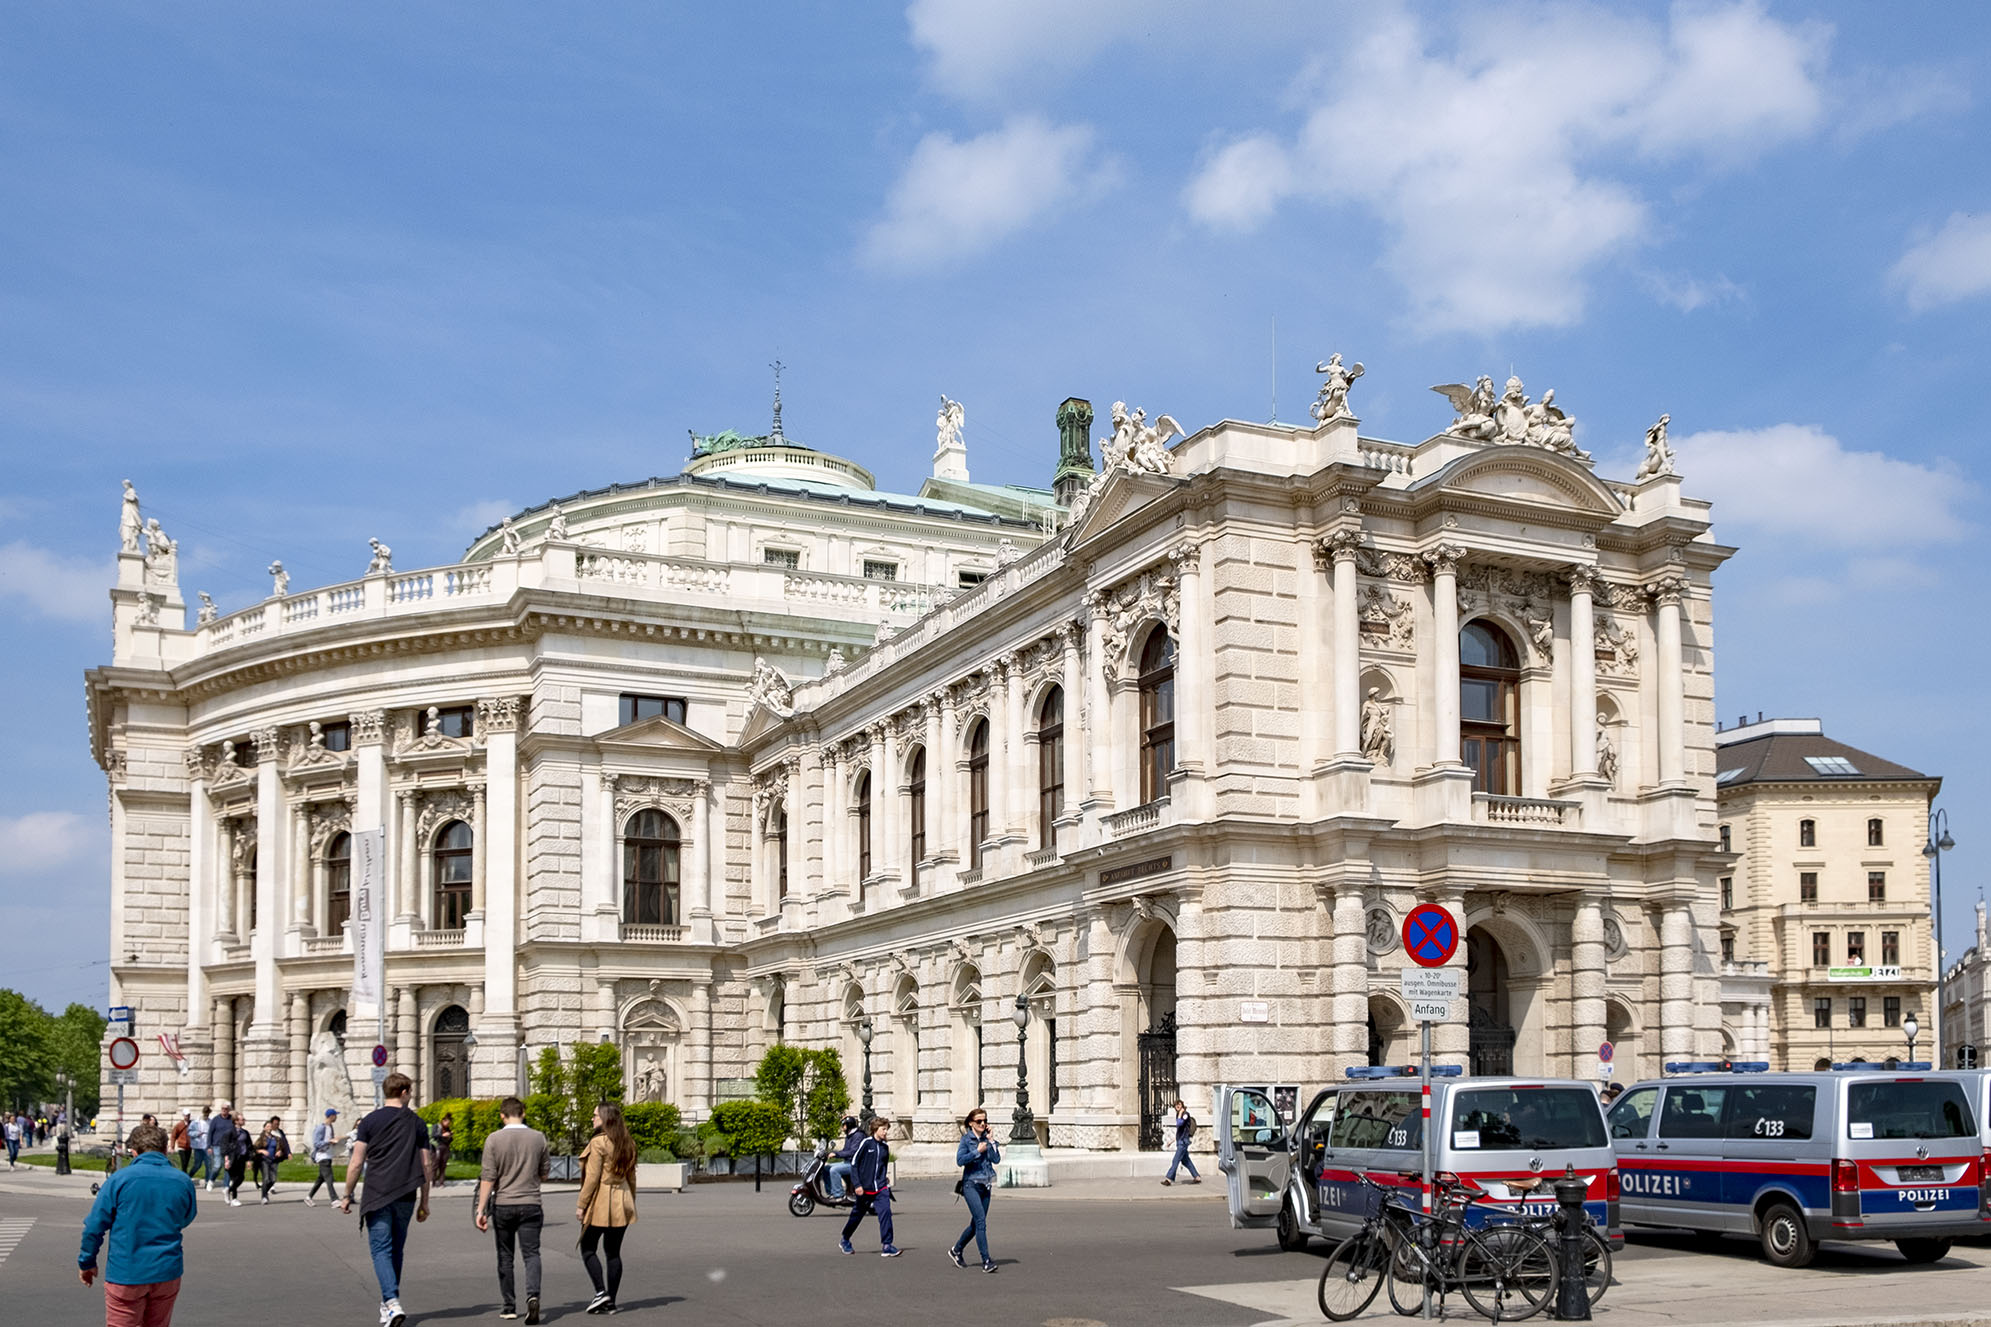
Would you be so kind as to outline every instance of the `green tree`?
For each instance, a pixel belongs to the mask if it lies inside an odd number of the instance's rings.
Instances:
[[[797,1095],[810,1062],[810,1053],[802,1049],[777,1042],[766,1050],[756,1072],[756,1093],[759,1099],[777,1105],[788,1118],[797,1118]]]
[[[726,1102],[713,1109],[712,1120],[715,1130],[730,1140],[730,1152],[734,1157],[772,1156],[780,1152],[789,1134],[789,1118],[776,1103],[759,1100]]]
[[[69,1074],[74,1084],[74,1101],[77,1111],[85,1116],[97,1114],[101,1101],[102,1044],[107,1021],[97,1010],[79,1003],[71,1003],[61,1015],[51,1020],[52,1040],[57,1069]]]
[[[802,1107],[802,1117],[810,1136],[818,1138],[836,1138],[841,1136],[840,1120],[850,1107],[851,1097],[843,1072],[839,1051],[834,1048],[823,1048],[809,1052],[814,1070]]]
[[[11,1109],[22,1110],[53,1095],[53,1078],[57,1065],[53,1020],[36,1004],[12,989],[0,988],[0,1099]]]

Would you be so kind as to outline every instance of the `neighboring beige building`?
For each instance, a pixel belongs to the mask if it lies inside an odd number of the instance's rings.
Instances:
[[[1907,1056],[1904,1020],[1912,1013],[1920,1026],[1915,1055],[1927,1059],[1934,1049],[1932,1018],[1934,977],[1929,876],[1922,850],[1930,807],[1941,781],[1832,740],[1817,719],[1758,719],[1716,732],[1720,834],[1735,861],[1721,880],[1720,936],[1724,960],[1738,968],[1766,963],[1770,988],[1768,1050],[1773,1069],[1796,1071],[1856,1060],[1879,1061]],[[1743,1050],[1748,1029],[1726,1028],[1733,1050]]]
[[[344,1057],[363,1086],[375,1011],[348,1007],[354,836],[386,833],[388,1058],[416,1074],[422,1096],[509,1090],[520,1050],[605,1037],[626,1048],[632,1097],[666,1097],[696,1119],[747,1076],[770,1041],[843,1045],[855,1087],[868,1024],[875,1104],[928,1141],[947,1141],[976,1101],[1006,1115],[1017,1092],[1016,1001],[1026,1001],[1029,1097],[1055,1143],[1102,1148],[1161,1144],[1167,1102],[1222,1081],[1318,1083],[1376,1058],[1405,1063],[1418,1033],[1399,997],[1400,923],[1420,900],[1443,900],[1461,917],[1470,997],[1434,1038],[1441,1060],[1482,1070],[1594,1074],[1607,1037],[1626,1079],[1721,1050],[1711,575],[1726,557],[1654,425],[1636,478],[1598,476],[1559,411],[1510,385],[1455,389],[1459,418],[1418,444],[1360,436],[1341,375],[1310,428],[1222,420],[1169,445],[1174,421],[1115,409],[1096,475],[1089,403],[1063,402],[1050,491],[970,483],[958,412],[943,411],[935,473],[916,496],[879,493],[862,467],[781,436],[700,438],[683,474],[591,491],[519,514],[446,568],[395,570],[384,547],[359,579],[185,620],[175,547],[125,511],[112,662],[88,674],[91,742],[112,791],[112,1000],[136,1006],[141,1034],[180,1032],[188,1076],[147,1058],[134,1109],[233,1095],[255,1116],[301,1117]]]
[[[1946,1042],[1952,1048],[1946,1054],[1947,1063],[1952,1067],[1959,1066],[1958,1048],[1970,1046],[1963,1063],[1964,1067],[1986,1067],[1987,1034],[1991,1034],[1991,943],[1987,943],[1986,905],[1980,897],[1976,905],[1973,945],[1947,971],[1944,984]]]

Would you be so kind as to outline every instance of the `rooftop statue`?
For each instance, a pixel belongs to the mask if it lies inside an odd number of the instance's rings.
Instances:
[[[177,580],[177,544],[165,534],[157,518],[149,518],[145,524],[145,544],[144,564],[147,584],[175,584]]]
[[[545,539],[551,541],[566,541],[569,537],[567,521],[563,508],[556,502],[551,505],[553,514],[546,529]]]
[[[290,577],[281,560],[276,560],[271,563],[266,572],[273,577],[273,585],[271,597],[280,598],[287,594]]]
[[[139,499],[134,486],[128,478],[122,481],[123,489],[119,529],[121,553],[138,553],[140,549],[139,539],[143,528]]]
[[[1645,438],[1646,455],[1634,477],[1635,482],[1641,482],[1650,478],[1675,475],[1674,455],[1667,440],[1667,429],[1670,422],[1670,414],[1663,414],[1647,431]]]
[[[1455,409],[1455,419],[1445,431],[1455,436],[1510,445],[1534,446],[1589,465],[1591,456],[1573,445],[1575,421],[1554,403],[1555,389],[1547,389],[1539,402],[1529,402],[1522,380],[1511,375],[1498,395],[1494,393],[1492,377],[1482,374],[1470,388],[1458,383],[1434,386],[1431,390],[1445,396]]]
[[[941,398],[941,406],[936,420],[938,449],[945,450],[962,445],[965,420],[965,411],[960,402],[951,400],[943,394]]]
[[[1434,385],[1431,390],[1445,396],[1455,409],[1455,419],[1446,431],[1457,436],[1490,440],[1495,436],[1496,428],[1493,416],[1498,399],[1494,391],[1492,377],[1481,374],[1474,386],[1469,388],[1461,384]]]
[[[1148,474],[1167,475],[1172,473],[1172,459],[1165,445],[1171,437],[1186,436],[1180,425],[1169,415],[1163,414],[1151,425],[1147,423],[1144,408],[1137,408],[1130,413],[1124,401],[1115,401],[1110,412],[1114,430],[1111,436],[1099,440],[1104,467],[1073,500],[1068,523],[1076,524],[1115,472],[1123,469]]]
[[[369,538],[371,556],[365,575],[392,573],[391,549],[377,538]]]
[[[687,430],[692,442],[692,454],[694,458],[735,450],[754,447],[772,445],[768,436],[745,436],[733,430],[724,430],[708,435],[702,435],[693,430]],[[787,445],[785,438],[780,445]]]
[[[197,623],[204,625],[215,621],[218,617],[218,606],[208,593],[204,590],[197,593],[200,606],[197,615]]]
[[[1540,400],[1527,408],[1529,443],[1585,463],[1591,460],[1590,454],[1575,447],[1573,443],[1574,420],[1554,404],[1555,388],[1546,389]]]
[[[792,688],[783,674],[763,657],[757,656],[749,686],[750,705],[765,708],[778,717],[790,717],[794,712]]]
[[[1341,353],[1337,352],[1330,355],[1327,361],[1317,364],[1316,373],[1327,375],[1310,410],[1311,416],[1321,423],[1348,412],[1348,397],[1353,381],[1365,373],[1364,365],[1358,361],[1351,367],[1344,367]]]
[[[506,554],[517,554],[520,550],[520,536],[510,516],[506,516],[501,523],[501,530],[502,552]]]

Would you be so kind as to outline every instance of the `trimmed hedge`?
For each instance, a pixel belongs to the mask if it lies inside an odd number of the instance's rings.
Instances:
[[[623,1110],[625,1124],[640,1151],[667,1150],[674,1148],[681,1126],[680,1112],[676,1106],[668,1103],[646,1102],[624,1105]]]

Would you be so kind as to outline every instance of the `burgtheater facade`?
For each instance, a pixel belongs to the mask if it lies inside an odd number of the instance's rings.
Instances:
[[[771,1042],[842,1046],[854,1089],[868,1048],[874,1103],[924,1140],[949,1139],[972,1102],[1007,1113],[1023,1059],[1031,1104],[1057,1146],[1156,1147],[1165,1103],[1223,1081],[1315,1083],[1366,1062],[1404,1063],[1417,1040],[1397,993],[1401,918],[1421,900],[1442,900],[1465,920],[1468,1002],[1435,1036],[1439,1059],[1480,1070],[1595,1075],[1599,1042],[1616,1042],[1621,1078],[1722,1049],[1709,576],[1728,554],[1674,472],[1660,422],[1634,481],[1601,479],[1548,402],[1458,387],[1452,425],[1415,446],[1362,437],[1337,360],[1309,428],[1223,421],[1189,435],[1118,406],[1095,468],[1089,403],[1064,401],[1053,490],[970,483],[957,406],[943,410],[934,476],[912,497],[881,493],[857,464],[771,434],[699,438],[682,474],[578,494],[507,519],[448,567],[402,572],[381,543],[359,580],[299,594],[280,572],[266,601],[186,625],[174,544],[126,493],[111,663],[88,673],[91,742],[111,789],[113,1002],[134,1005],[141,1037],[177,1032],[187,1070],[149,1056],[133,1110],[231,1097],[256,1118],[318,1109],[329,1062],[363,1086],[376,1025],[423,1098],[510,1091],[523,1050],[604,1038],[623,1046],[630,1097],[676,1101],[693,1120],[735,1091]],[[354,833],[385,830],[386,1009],[350,1007]]]

